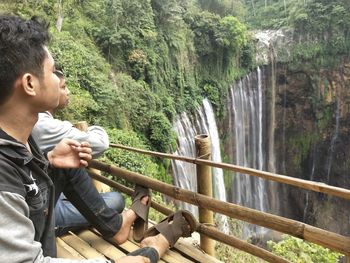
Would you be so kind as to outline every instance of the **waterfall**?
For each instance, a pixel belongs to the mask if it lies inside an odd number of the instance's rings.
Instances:
[[[208,99],[203,99],[203,108],[206,116],[207,124],[204,128],[209,127],[207,132],[210,136],[212,144],[212,160],[216,162],[222,162],[220,147],[220,143],[219,138],[218,131],[214,114],[212,107]],[[213,168],[213,175],[214,197],[222,201],[226,201],[226,195],[224,182],[223,175],[223,170],[219,168]]]
[[[314,142],[313,146],[312,157],[312,164],[310,176],[310,181],[314,181],[314,177],[316,165],[316,160],[317,156],[316,152],[317,146]],[[305,204],[305,205],[303,213],[303,222],[306,223],[310,207],[310,191],[306,191]]]
[[[215,117],[212,107],[208,99],[204,99],[203,104],[199,109],[198,107],[196,114],[191,118],[185,113],[183,113],[176,118],[174,129],[178,137],[176,154],[192,157],[196,157],[195,147],[195,143],[194,139],[196,134],[209,134],[212,145],[212,160],[216,162],[222,162],[221,156],[220,143]],[[172,165],[174,177],[174,182],[177,186],[194,191],[197,191],[196,175],[196,168],[194,164],[187,163],[179,161],[172,161]],[[222,169],[216,168],[212,169],[214,197],[219,200],[226,201],[226,194]],[[227,217],[218,215],[217,220],[219,224],[219,228],[227,234],[229,231]],[[181,204],[182,207],[189,210],[197,215],[198,213],[197,207],[187,204]]]
[[[336,103],[335,119],[336,121],[335,126],[335,130],[331,139],[330,150],[329,148],[329,153],[326,164],[327,174],[327,179],[326,183],[329,184],[330,184],[330,176],[333,158],[335,143],[338,137],[339,131],[340,112],[339,98],[337,96]]]
[[[231,135],[231,143],[236,146],[232,148],[234,152],[230,154],[232,159],[231,162],[241,166],[253,168],[261,170],[266,170],[266,166],[265,147],[263,138],[265,134],[264,121],[265,110],[264,99],[264,94],[262,82],[262,71],[259,67],[257,70],[251,73],[241,80],[237,81],[230,90],[229,107],[230,114],[228,122]],[[234,189],[233,193],[232,200],[235,203],[262,211],[267,211],[267,193],[265,181],[260,178],[238,173],[235,173],[232,189]],[[262,228],[258,227],[253,230],[262,233]],[[245,228],[245,236],[248,234]]]
[[[270,124],[269,127],[268,140],[269,144],[268,151],[268,171],[273,173],[276,172],[275,157],[275,149],[274,151],[275,143],[275,137],[274,139],[275,131],[275,116],[276,94],[276,64],[274,50],[271,46],[272,50],[270,54],[271,64],[271,86],[269,90],[270,94],[270,116],[269,120]]]
[[[203,107],[206,118],[205,119],[208,124],[202,127],[208,129],[206,133],[210,135],[212,146],[212,160],[216,162],[222,162],[219,136],[217,127],[214,113],[211,105],[208,99],[203,99]],[[214,197],[222,201],[226,201],[226,193],[223,174],[223,170],[219,168],[214,168],[212,169]],[[228,234],[229,232],[229,227],[227,217],[221,215],[217,215],[217,220],[219,223],[220,229],[224,232]]]
[[[232,112],[230,123],[230,129],[235,138],[234,144],[236,144],[233,163],[238,165],[257,169],[261,170],[265,170],[265,164],[263,134],[264,127],[263,122],[263,98],[261,70],[259,67],[257,70],[236,83],[230,90],[230,100]],[[264,192],[264,180],[262,179],[238,173],[236,173],[234,181],[235,197],[234,199],[237,203],[261,210],[266,212],[265,205],[266,194]],[[251,81],[253,79],[258,81]]]
[[[286,123],[287,109],[286,111],[287,105],[287,88],[286,81],[285,79],[283,89],[284,87],[283,94],[283,109],[282,128],[282,150],[283,148],[282,156],[282,169],[283,174],[286,174]],[[285,69],[284,75],[286,75],[286,71]]]
[[[195,149],[194,138],[197,133],[192,122],[186,113],[181,113],[183,114],[177,116],[174,126],[174,132],[178,135],[177,144],[177,148],[174,154],[177,154],[182,156],[195,157],[196,152]],[[193,164],[176,160],[172,160],[172,167],[174,180],[174,184],[178,187],[191,190],[197,192],[196,175],[196,166]],[[197,207],[184,202],[180,204],[182,208],[191,211],[194,215],[198,215],[198,211]]]

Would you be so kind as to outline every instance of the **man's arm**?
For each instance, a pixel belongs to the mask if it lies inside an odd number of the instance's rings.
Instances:
[[[34,227],[29,217],[29,208],[25,201],[24,197],[18,194],[2,191],[0,191],[0,209],[1,213],[0,220],[0,256],[1,262],[22,263],[22,262],[45,263],[106,263],[111,261],[105,260],[75,260],[44,257],[40,242],[34,241],[34,236],[35,232]]]
[[[86,132],[81,131],[73,126],[71,122],[58,120],[53,118],[49,113],[45,112],[39,114],[39,119],[35,126],[34,126],[32,134],[41,150],[46,151],[50,150],[64,138],[68,138],[76,140],[80,142],[85,141],[89,143],[93,151],[92,154],[95,159],[102,154],[109,146],[109,142],[108,135],[102,127],[96,126],[89,126]]]

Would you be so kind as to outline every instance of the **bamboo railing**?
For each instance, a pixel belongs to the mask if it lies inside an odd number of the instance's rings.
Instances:
[[[164,183],[140,174],[94,160],[91,160],[89,167],[94,168],[124,179],[131,182],[142,185],[181,201],[196,205],[230,217],[268,228],[300,238],[312,242],[339,252],[350,257],[350,238],[293,220],[233,204],[217,200],[198,193],[176,187],[172,185]],[[275,261],[266,255],[258,252],[258,248],[254,246],[252,250],[249,250],[253,247],[244,246],[245,243],[234,243],[231,237],[222,233],[218,234],[213,232],[214,229],[203,226],[198,229],[205,232],[214,239],[230,245],[262,258],[270,262],[286,262],[281,259],[274,259]],[[107,178],[99,177],[101,181],[107,184]]]
[[[148,155],[176,160],[184,161],[195,164],[202,164],[207,165],[213,167],[220,168],[249,175],[254,176],[273,181],[286,184],[313,191],[341,197],[341,198],[350,200],[350,190],[342,188],[332,186],[322,183],[305,180],[288,176],[266,172],[250,168],[243,167],[231,164],[214,162],[212,161],[195,158],[187,157],[144,150],[112,143],[111,142],[110,147],[128,150]]]
[[[266,250],[231,236],[226,235],[212,227],[207,226],[203,224],[199,224],[199,226],[196,231],[209,237],[213,239],[251,254],[255,256],[259,257],[269,262],[284,263],[288,261]],[[93,171],[89,170],[91,177],[113,187],[119,191],[132,196],[133,190],[125,186],[98,174]],[[151,207],[165,215],[173,213],[174,212],[170,209],[151,200]]]

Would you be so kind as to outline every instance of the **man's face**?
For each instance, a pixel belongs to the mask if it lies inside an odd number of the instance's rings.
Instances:
[[[40,111],[43,111],[55,109],[58,105],[60,96],[59,87],[60,80],[55,73],[55,63],[53,58],[48,49],[45,47],[47,53],[47,57],[45,59],[43,63],[43,76],[39,79],[38,100],[38,106],[41,108]]]
[[[69,103],[69,94],[70,94],[69,90],[66,85],[66,83],[64,77],[60,77],[59,91],[60,93],[59,99],[59,103],[57,109],[62,109],[68,105]]]

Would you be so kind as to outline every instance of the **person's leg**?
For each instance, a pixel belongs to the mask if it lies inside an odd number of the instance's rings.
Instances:
[[[56,223],[55,221],[56,229],[56,236],[61,236],[69,231],[73,231],[79,229],[83,227],[92,226],[88,221],[69,200],[66,199],[62,193],[56,204],[55,209],[55,213]],[[100,194],[103,199],[109,208],[116,210],[121,214],[125,206],[124,198],[120,193],[116,192],[109,192],[107,193],[102,193]]]
[[[63,192],[72,205],[95,227],[101,232],[101,234],[108,238],[114,236],[120,229],[123,222],[123,218],[116,210],[109,208],[94,186],[90,177],[87,173],[85,169],[53,169],[51,175],[55,185],[56,191],[56,200],[58,200],[61,192]]]

